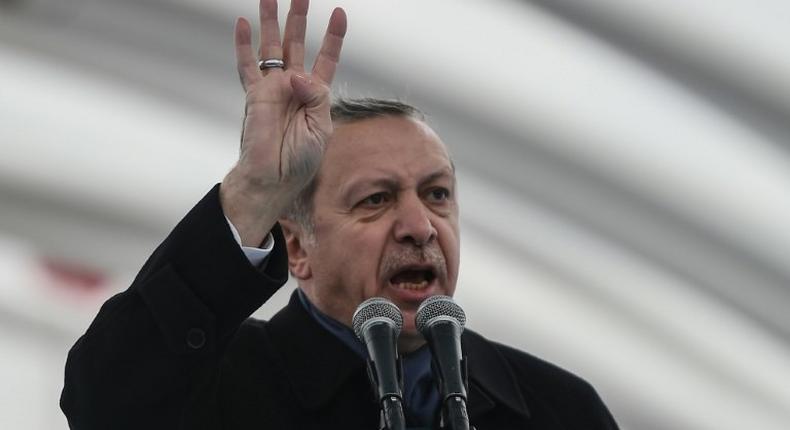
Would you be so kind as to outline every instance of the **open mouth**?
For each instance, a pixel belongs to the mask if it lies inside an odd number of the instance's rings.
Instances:
[[[430,267],[423,268],[407,268],[399,271],[390,278],[390,284],[397,288],[409,290],[420,290],[426,288],[436,277],[434,269]]]

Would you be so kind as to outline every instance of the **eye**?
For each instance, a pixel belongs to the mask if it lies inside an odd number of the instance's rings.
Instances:
[[[389,202],[390,200],[390,195],[385,192],[380,192],[371,195],[362,200],[359,204],[360,206],[371,207],[377,207]]]
[[[441,187],[431,189],[428,193],[428,199],[437,202],[444,202],[450,198],[450,192],[448,189]]]

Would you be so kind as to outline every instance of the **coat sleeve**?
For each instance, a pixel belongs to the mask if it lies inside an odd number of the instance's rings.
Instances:
[[[242,322],[267,300],[287,279],[287,257],[282,234],[278,226],[273,229],[275,248],[262,267],[256,268],[251,265],[234,239],[222,212],[218,184],[189,212],[146,262],[129,289],[112,297],[102,307],[87,331],[70,350],[66,364],[64,388],[61,397],[61,406],[72,429],[165,429],[196,428],[185,421],[193,419],[197,410],[204,428],[217,428],[215,389],[218,379],[219,362],[227,345]]]

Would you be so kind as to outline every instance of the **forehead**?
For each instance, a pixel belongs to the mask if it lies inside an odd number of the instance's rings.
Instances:
[[[424,122],[406,117],[387,116],[346,123],[337,124],[332,136],[329,140],[319,173],[319,184],[339,187],[358,178],[385,175],[394,176],[405,180],[412,179],[419,180],[422,175],[434,173],[439,170],[452,170],[449,154],[444,144],[435,132]]]

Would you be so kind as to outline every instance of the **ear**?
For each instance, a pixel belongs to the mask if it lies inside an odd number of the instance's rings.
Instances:
[[[285,238],[288,257],[288,264],[290,273],[299,280],[305,280],[312,277],[312,272],[310,266],[308,253],[305,247],[306,242],[303,237],[305,233],[299,224],[289,219],[281,218],[279,222]]]

